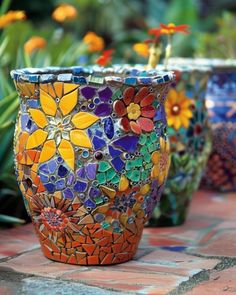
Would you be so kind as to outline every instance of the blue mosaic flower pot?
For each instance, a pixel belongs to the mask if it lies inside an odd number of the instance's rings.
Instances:
[[[211,148],[211,141],[210,130],[205,103],[207,81],[210,73],[210,68],[205,67],[199,68],[186,61],[186,63],[178,63],[173,66],[171,62],[170,70],[174,70],[176,77],[176,82],[172,83],[171,88],[168,94],[165,106],[167,116],[168,128],[168,133],[170,141],[171,161],[168,178],[160,201],[156,207],[150,220],[148,225],[161,226],[172,226],[181,225],[186,219],[193,193],[198,189],[203,172],[206,166],[207,161]]]
[[[236,60],[205,60],[200,60],[199,63],[204,62],[210,64],[213,69],[213,73],[209,80],[207,88],[207,105],[213,136],[213,149],[209,159],[205,176],[202,184],[208,188],[223,191],[236,191]]]
[[[20,110],[16,126],[14,146],[17,179],[24,198],[25,204],[37,232],[43,253],[50,259],[67,263],[85,265],[113,264],[127,261],[133,257],[137,249],[144,225],[150,216],[163,188],[169,165],[168,141],[166,135],[166,119],[164,109],[164,103],[169,86],[173,79],[173,73],[144,72],[118,67],[106,69],[73,67],[69,68],[27,69],[11,71],[20,99]]]

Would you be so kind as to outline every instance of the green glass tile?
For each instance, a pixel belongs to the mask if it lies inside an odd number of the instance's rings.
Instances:
[[[130,178],[132,181],[137,182],[140,180],[140,171],[138,170],[133,170],[131,175]]]
[[[131,179],[133,171],[134,170],[131,170],[127,172],[126,177],[129,179]]]
[[[122,96],[122,91],[119,89],[113,93],[112,98],[113,101],[119,99],[120,96]]]
[[[115,228],[114,227],[113,232],[118,233],[122,232],[121,231],[121,229],[119,228]]]
[[[148,150],[151,154],[154,150],[155,152],[158,148],[157,149],[157,144],[151,144],[148,148]]]
[[[146,180],[149,176],[149,171],[148,170],[144,170],[141,174],[141,178],[142,180]]]
[[[110,223],[106,221],[103,221],[102,223],[102,227],[105,229],[110,227]]]
[[[106,177],[105,173],[97,173],[96,178],[99,184],[104,184],[106,181]]]
[[[157,141],[157,134],[154,132],[153,131],[150,135],[150,138],[153,143]]]
[[[96,204],[98,205],[103,203],[103,201],[102,197],[98,196],[100,197],[97,197],[94,199]]]
[[[131,170],[133,167],[133,161],[131,160],[127,160],[129,161],[126,161],[125,169],[127,170]]]
[[[143,155],[147,153],[148,151],[147,147],[145,146],[144,146],[140,149],[140,153]]]
[[[119,175],[115,175],[111,180],[111,183],[115,184],[119,183],[120,179],[120,176]]]
[[[116,171],[112,168],[110,169],[106,172],[106,176],[108,182],[109,181],[116,175]]]
[[[149,163],[145,165],[145,170],[149,169],[153,167],[153,163]]]
[[[157,108],[159,104],[160,103],[156,100],[155,99],[152,105],[156,108]]]
[[[111,166],[108,162],[103,161],[99,162],[99,164],[98,171],[101,172],[105,172],[111,168]]]
[[[137,157],[139,158],[136,158],[135,162],[135,166],[138,167],[142,167],[144,159],[141,157]]]
[[[146,143],[147,139],[147,135],[143,134],[141,134],[139,139],[139,143],[140,145],[144,145]]]
[[[82,167],[82,163],[78,158],[77,165],[78,167]]]
[[[149,163],[151,160],[151,154],[149,152],[144,155],[145,162]]]
[[[149,147],[152,143],[151,139],[150,141],[149,139],[146,143],[146,146]]]

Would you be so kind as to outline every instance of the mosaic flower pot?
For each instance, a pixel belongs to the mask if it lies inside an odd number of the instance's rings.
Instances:
[[[214,60],[202,59],[197,62],[200,63],[210,64],[213,69],[213,73],[209,80],[207,88],[207,105],[213,136],[213,148],[208,163],[205,175],[202,184],[208,188],[223,191],[236,191],[236,60]]]
[[[170,141],[171,161],[167,182],[160,201],[154,211],[149,223],[150,225],[167,226],[173,226],[182,224],[186,219],[193,193],[198,189],[201,177],[206,164],[211,147],[211,140],[205,104],[206,87],[209,74],[209,68],[204,68],[198,69],[189,63],[185,65],[178,65],[170,67],[175,71],[176,77],[176,82],[172,83],[167,99],[165,107],[168,123],[168,133]]]
[[[74,264],[86,265],[113,264],[127,261],[133,257],[137,249],[144,225],[150,216],[162,189],[168,167],[169,154],[166,133],[166,119],[163,110],[163,104],[170,84],[173,79],[173,74],[167,72],[150,76],[148,72],[142,73],[136,70],[114,69],[86,69],[75,67],[62,69],[57,68],[16,70],[11,73],[20,97],[20,110],[16,126],[14,146],[17,178],[23,195],[28,213],[31,217],[45,256],[53,260]],[[160,182],[159,167],[160,163],[165,163]]]

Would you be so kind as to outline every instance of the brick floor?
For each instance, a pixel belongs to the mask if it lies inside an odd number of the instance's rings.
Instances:
[[[80,289],[80,294],[122,294],[151,294],[155,295],[168,294],[192,294],[197,295],[214,294],[236,294],[236,198],[236,194],[227,194],[223,195],[200,191],[194,196],[188,220],[183,226],[168,228],[146,228],[137,253],[134,260],[123,264],[103,267],[96,266],[92,267],[68,265],[51,261],[43,256],[39,247],[32,225],[23,226],[9,230],[0,231],[0,295],[17,294],[78,294],[76,290]],[[34,290],[41,290],[40,293],[34,293]],[[48,286],[52,286],[51,290]]]

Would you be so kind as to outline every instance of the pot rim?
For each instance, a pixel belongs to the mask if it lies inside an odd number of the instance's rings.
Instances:
[[[236,70],[236,59],[230,59],[216,58],[198,57],[194,58],[184,57],[172,57],[171,59],[170,57],[171,70],[173,66],[185,66],[189,65],[197,67],[198,69],[202,69],[203,67],[207,67],[214,71],[217,70],[228,70],[233,69],[231,70]]]
[[[10,74],[13,80],[17,82],[45,83],[58,81],[79,84],[99,84],[103,85],[111,83],[115,83],[132,86],[143,85],[158,85],[173,82],[175,78],[175,74],[171,71],[157,70],[154,69],[150,70],[140,69],[135,66],[119,65],[115,65],[107,68],[98,66],[90,66],[84,67],[80,66],[66,67],[56,67],[34,68],[30,68],[16,69],[11,71]]]

